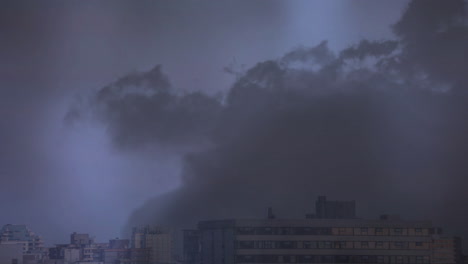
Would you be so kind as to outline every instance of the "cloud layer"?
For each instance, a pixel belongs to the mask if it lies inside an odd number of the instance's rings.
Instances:
[[[279,217],[299,217],[312,210],[315,196],[324,194],[338,199],[357,199],[361,216],[374,217],[380,213],[400,213],[409,218],[429,218],[458,232],[468,234],[464,224],[468,219],[468,214],[462,213],[467,204],[466,187],[468,136],[467,72],[468,32],[465,1],[414,0],[408,6],[401,18],[394,26],[395,40],[370,41],[364,40],[338,53],[331,51],[325,41],[312,48],[300,47],[277,59],[260,62],[248,70],[236,72],[236,81],[224,96],[216,97],[199,92],[183,93],[174,91],[160,65],[147,72],[131,74],[100,90],[93,99],[95,112],[108,127],[117,146],[136,149],[151,145],[158,147],[182,149],[183,161],[182,185],[176,190],[149,200],[130,217],[128,225],[153,224],[192,227],[201,219],[263,216],[265,207],[272,206],[277,209]]]

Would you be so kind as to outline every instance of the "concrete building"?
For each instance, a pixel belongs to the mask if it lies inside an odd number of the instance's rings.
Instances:
[[[254,219],[250,220],[234,219],[236,220],[205,221],[198,223],[201,234],[201,263],[206,264],[239,263],[430,263],[432,236],[434,229],[429,221],[410,221],[381,219],[377,220],[345,219]]]
[[[0,231],[0,244],[22,244],[23,248],[23,253],[28,254],[32,253],[35,254],[40,254],[44,250],[42,238],[34,233],[28,229],[26,225],[16,225],[8,224],[4,225]]]
[[[450,264],[463,263],[462,247],[461,238],[457,237],[434,237],[432,244],[432,250],[431,263],[436,264]]]
[[[199,262],[192,262],[206,264],[275,263],[405,263],[409,264],[424,263],[458,263],[458,241],[440,238],[441,230],[434,227],[430,221],[414,221],[402,220],[398,216],[384,215],[378,219],[370,220],[356,218],[354,201],[349,202],[327,201],[325,197],[319,197],[316,208],[316,215],[312,217],[308,215],[303,219],[277,219],[270,208],[266,219],[239,219],[204,221],[199,222],[199,239],[201,248]]]
[[[174,263],[174,254],[175,256],[174,247],[174,231],[172,230],[159,227],[153,227],[148,226],[140,228],[134,228],[132,234],[132,248],[139,249],[149,249],[149,263],[154,264]]]
[[[120,239],[116,238],[109,241],[109,246],[108,248],[103,250],[103,258],[104,264],[129,263],[130,257],[130,249],[129,251],[130,241],[127,239]]]
[[[81,260],[81,250],[78,248],[65,248],[64,251],[64,259],[65,263],[73,263],[77,262]]]
[[[185,264],[189,264],[200,263],[200,232],[197,230],[181,230],[181,237],[177,243],[179,245],[177,263]]]
[[[79,234],[75,232],[70,235],[70,244],[75,245],[79,247],[85,247],[90,245],[94,243],[94,239],[89,236],[91,235],[87,234]]]
[[[104,243],[95,243],[93,238],[88,234],[79,234],[75,232],[70,235],[70,244],[58,244],[53,247],[49,248],[48,255],[48,264],[77,263],[83,262],[92,263],[102,263],[104,258],[104,250],[108,248],[110,244]],[[127,248],[129,243],[127,239]]]
[[[327,200],[326,196],[319,196],[316,202],[315,207],[315,215],[308,215],[307,218],[330,219],[351,219],[356,218],[356,210],[355,201],[331,201]]]
[[[22,244],[0,244],[0,263],[3,264],[23,264],[23,248]]]

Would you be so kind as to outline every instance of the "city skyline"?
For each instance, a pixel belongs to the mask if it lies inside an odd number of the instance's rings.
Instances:
[[[432,221],[422,220],[406,220],[397,215],[383,215],[374,219],[364,219],[356,215],[356,201],[342,201],[328,200],[326,196],[319,196],[316,201],[315,212],[306,214],[301,218],[279,218],[270,206],[263,218],[240,219],[235,217],[231,219],[210,219],[200,220],[195,229],[181,229],[165,226],[146,226],[134,227],[129,238],[113,238],[105,242],[98,242],[88,233],[71,232],[68,242],[45,247],[43,240],[23,225],[5,225],[0,231],[0,263],[17,264],[111,264],[121,263],[134,264],[189,264],[254,263],[413,263],[452,264],[465,263],[468,259],[462,252],[462,238],[444,233],[441,228],[433,225]]]

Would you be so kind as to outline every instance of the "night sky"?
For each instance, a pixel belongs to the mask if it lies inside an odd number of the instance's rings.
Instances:
[[[0,210],[0,224],[25,223],[49,244],[66,241],[73,231],[91,233],[100,241],[124,235],[132,225],[153,224],[192,227],[199,220],[233,217],[263,217],[268,206],[274,206],[277,217],[301,217],[312,211],[315,197],[326,194],[332,199],[357,200],[359,216],[373,218],[384,213],[400,214],[405,219],[429,219],[456,235],[468,235],[467,191],[468,158],[468,31],[465,1],[458,0],[375,1],[371,0],[323,1],[222,1],[216,0],[154,1],[0,1]]]

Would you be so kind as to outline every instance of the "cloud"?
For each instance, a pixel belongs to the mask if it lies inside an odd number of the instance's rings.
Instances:
[[[128,225],[153,224],[189,227],[204,219],[261,216],[265,207],[276,207],[279,217],[298,217],[312,210],[313,199],[318,195],[325,194],[340,199],[357,199],[359,215],[368,217],[387,212],[400,213],[411,218],[429,218],[468,235],[465,225],[468,215],[460,213],[466,205],[466,151],[468,144],[466,77],[466,33],[464,1],[424,1],[414,0],[394,27],[398,39],[377,41],[364,40],[336,54],[323,42],[312,48],[300,47],[277,59],[262,61],[239,75],[230,89],[222,99],[199,92],[186,94],[174,92],[160,67],[141,73],[131,74],[100,90],[94,98],[95,112],[107,126],[116,145],[139,149],[151,143],[171,148],[194,144],[198,147],[179,152],[184,156],[181,188],[149,200],[131,215]]]

